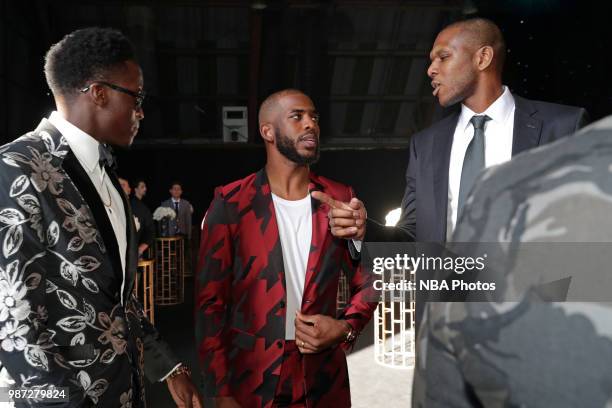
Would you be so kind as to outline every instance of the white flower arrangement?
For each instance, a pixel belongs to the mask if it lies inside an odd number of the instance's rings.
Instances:
[[[176,218],[176,214],[174,210],[172,208],[166,207],[159,207],[154,211],[153,215],[153,219],[156,221],[160,221],[165,218],[174,219]]]

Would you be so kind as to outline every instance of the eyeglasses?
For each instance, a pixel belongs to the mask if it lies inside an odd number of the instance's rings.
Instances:
[[[120,86],[103,81],[97,81],[80,90],[80,92],[85,93],[89,91],[92,85],[97,84],[103,85],[108,87],[114,90],[127,94],[135,98],[135,109],[141,109],[146,95],[145,91],[141,90],[137,92],[124,88]]]

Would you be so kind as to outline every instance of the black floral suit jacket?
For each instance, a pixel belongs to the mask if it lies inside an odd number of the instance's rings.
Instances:
[[[58,130],[44,119],[37,129],[0,148],[0,386],[38,388],[68,387],[70,399],[63,406],[78,406],[129,407],[144,406],[143,365],[146,361],[148,379],[158,380],[171,370],[177,362],[166,344],[161,341],[157,332],[144,316],[141,308],[132,294],[137,260],[134,226],[128,202],[124,199],[126,213],[128,250],[126,256],[126,275],[121,304],[122,272],[118,246],[113,230],[97,191]],[[45,406],[45,401],[29,401],[36,406]],[[111,170],[111,179],[121,191]]]

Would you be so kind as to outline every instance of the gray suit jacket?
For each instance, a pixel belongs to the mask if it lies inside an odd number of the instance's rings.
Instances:
[[[62,406],[120,406],[127,401],[133,401],[135,405],[144,400],[143,360],[148,378],[157,381],[174,367],[178,361],[145,316],[133,293],[137,264],[135,229],[128,201],[122,194],[128,224],[125,281],[123,287],[123,305],[121,299],[123,275],[117,241],[103,204],[95,187],[58,130],[44,119],[37,129],[0,148],[0,242],[3,248],[0,257],[0,294],[1,298],[12,297],[14,301],[0,305],[0,352],[1,378],[12,378],[15,387],[68,387],[71,400]],[[121,192],[115,173],[108,170],[115,187]]]
[[[178,233],[186,236],[189,240],[191,237],[193,206],[185,199],[181,198],[179,205],[179,210],[176,218],[170,221],[170,230],[173,234],[177,228]],[[160,206],[174,209],[174,204],[171,198],[162,202]]]

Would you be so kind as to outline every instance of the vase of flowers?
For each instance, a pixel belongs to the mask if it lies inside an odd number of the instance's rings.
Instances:
[[[153,218],[157,224],[157,230],[158,236],[163,237],[167,237],[172,235],[170,228],[170,221],[176,218],[176,212],[172,208],[166,207],[158,207],[153,214]]]

